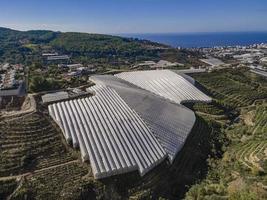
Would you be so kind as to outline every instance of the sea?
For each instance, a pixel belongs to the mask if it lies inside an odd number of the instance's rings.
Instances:
[[[192,48],[208,47],[221,46],[237,46],[235,45],[245,46],[254,44],[267,43],[267,31],[265,32],[236,32],[204,33],[180,33],[148,34],[125,34],[119,35],[125,37],[143,39],[152,41],[169,45],[173,47]]]

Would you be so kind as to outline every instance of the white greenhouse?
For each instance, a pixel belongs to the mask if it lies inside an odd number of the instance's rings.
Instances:
[[[142,176],[165,159],[169,159],[172,162],[185,143],[186,139],[194,125],[195,120],[195,116],[192,111],[180,104],[181,102],[190,101],[200,101],[207,102],[212,100],[196,88],[180,75],[166,70],[160,71],[136,72],[123,73],[116,76],[106,75],[93,76],[91,79],[96,85],[87,89],[96,94],[91,97],[67,101],[53,104],[48,107],[50,115],[57,123],[61,129],[68,143],[73,145],[74,148],[80,148],[82,158],[84,161],[89,160],[91,165],[94,176],[97,179],[124,173],[135,170]]]

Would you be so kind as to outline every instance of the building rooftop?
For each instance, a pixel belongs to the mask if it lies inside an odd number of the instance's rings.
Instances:
[[[67,92],[62,91],[62,92],[49,93],[44,95],[41,97],[43,102],[44,103],[48,103],[57,101],[67,99],[69,98],[69,96]]]
[[[56,56],[48,56],[47,59],[48,61],[59,60],[66,60],[70,58],[68,55],[60,55]]]

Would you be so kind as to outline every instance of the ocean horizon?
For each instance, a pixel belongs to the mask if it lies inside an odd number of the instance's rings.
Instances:
[[[267,43],[267,31],[265,32],[226,32],[204,33],[160,33],[130,34],[120,34],[120,36],[132,38],[144,39],[172,46],[173,47],[192,48],[196,47],[197,48],[205,47],[224,46],[234,46],[239,45],[243,46],[262,43]]]

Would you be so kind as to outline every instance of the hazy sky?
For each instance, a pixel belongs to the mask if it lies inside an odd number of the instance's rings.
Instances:
[[[0,0],[0,26],[22,30],[37,29],[45,29],[65,31],[76,31],[102,33],[154,33],[187,32],[203,32],[234,31],[267,31],[267,0]]]

